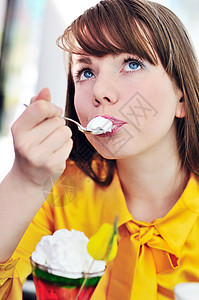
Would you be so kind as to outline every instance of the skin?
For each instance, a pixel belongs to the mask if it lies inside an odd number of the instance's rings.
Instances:
[[[182,97],[182,92],[174,83],[165,71],[160,62],[155,66],[146,61],[141,61],[142,64],[136,62],[137,57],[127,54],[121,54],[117,56],[109,55],[98,58],[99,57],[87,56],[73,55],[73,61],[72,72],[75,84],[75,107],[79,118],[84,127],[95,115],[102,115],[106,114],[127,122],[117,133],[110,137],[100,137],[89,135],[86,136],[92,144],[103,157],[116,159],[118,172],[129,211],[131,212],[135,219],[149,222],[166,214],[176,202],[184,189],[187,182],[187,175],[185,170],[182,170],[176,144],[175,121],[175,117],[183,117],[185,114],[184,103],[179,101]],[[128,108],[129,104],[136,110],[135,106],[137,106],[136,97],[131,97],[137,93],[147,100],[147,107],[154,108],[148,111],[146,117],[140,116],[138,130],[135,126],[135,122],[129,121],[128,109],[123,115],[121,112],[124,106]],[[126,143],[118,149],[118,142],[126,139]],[[127,141],[126,132],[130,132],[131,136]],[[78,69],[86,68],[77,76]],[[125,62],[129,55],[133,60]],[[141,111],[137,109],[137,114],[141,114]]]

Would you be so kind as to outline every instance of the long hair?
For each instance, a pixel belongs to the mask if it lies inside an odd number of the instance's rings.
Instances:
[[[184,101],[186,113],[185,118],[175,118],[177,144],[182,166],[199,177],[199,72],[198,63],[188,36],[186,31],[183,25],[173,12],[161,5],[150,1],[140,0],[104,0],[87,10],[72,23],[57,40],[57,44],[64,50],[68,52],[70,57],[69,62],[68,85],[66,108],[66,115],[78,120],[74,105],[74,85],[71,73],[71,53],[81,54],[86,52],[89,55],[101,57],[108,54],[115,53],[132,53],[156,66],[158,56],[165,70],[170,77],[177,85],[183,93],[183,97],[180,101]],[[95,150],[83,134],[78,132],[77,128],[70,124],[68,124],[72,129],[74,137],[74,147],[71,153],[71,158],[90,176],[96,181],[101,184],[108,185],[112,180],[115,162],[114,160],[107,160],[101,157]],[[92,166],[93,162],[96,157],[105,170],[102,177],[100,172],[96,173]],[[81,145],[85,145],[85,149],[89,149],[89,155],[82,159],[81,154]]]

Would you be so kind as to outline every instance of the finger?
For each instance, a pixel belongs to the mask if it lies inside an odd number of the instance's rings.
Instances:
[[[57,106],[52,103],[45,100],[38,100],[34,102],[28,107],[26,109],[17,121],[16,123],[16,127],[22,132],[30,130],[39,124],[43,121],[47,119],[55,117],[60,116],[63,112],[61,108]]]
[[[50,160],[53,164],[51,168],[55,170],[60,170],[58,169],[64,168],[62,167],[66,165],[65,164],[69,156],[73,146],[73,140],[71,139],[69,139],[58,149],[51,155]]]
[[[71,138],[70,138],[65,141],[61,140],[61,145],[62,146],[58,147],[57,146],[52,148],[51,151],[47,151],[46,147],[43,147],[39,146],[31,149],[31,152],[28,153],[28,161],[31,161],[32,166],[36,167],[38,170],[38,168],[42,168],[47,170],[49,174],[51,174],[56,171],[64,167],[62,166],[65,165],[65,161],[67,160],[72,149],[73,142]]]
[[[52,100],[51,99],[51,97],[50,92],[48,88],[44,88],[37,94],[39,95],[37,95],[32,98],[31,99],[30,103],[36,102],[35,101],[40,99],[48,101]]]
[[[58,128],[50,135],[39,145],[41,153],[43,153],[45,157],[45,155],[47,155],[52,154],[52,153],[57,151],[60,147],[70,139],[71,139],[72,133],[69,127],[65,126],[63,126]]]
[[[47,119],[40,123],[29,131],[24,137],[26,146],[28,148],[32,146],[32,145],[36,145],[40,144],[52,134],[53,134],[55,130],[61,127],[67,127],[65,126],[65,122],[62,118],[58,117],[54,117],[54,118]]]

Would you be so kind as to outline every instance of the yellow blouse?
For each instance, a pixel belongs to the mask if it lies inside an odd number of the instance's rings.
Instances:
[[[21,286],[31,271],[29,257],[34,250],[37,243],[43,235],[50,234],[61,228],[74,229],[82,231],[89,237],[94,234],[104,222],[114,223],[115,215],[119,215],[119,239],[118,252],[116,258],[107,264],[107,269],[100,281],[93,295],[91,300],[146,300],[157,300],[174,299],[173,289],[177,283],[189,281],[199,281],[199,183],[192,174],[180,199],[164,218],[158,219],[151,223],[135,221],[128,211],[117,174],[116,172],[113,181],[109,187],[101,187],[97,185],[79,169],[76,166],[74,162],[68,162],[66,170],[55,185],[44,204],[31,223],[11,259],[0,265],[0,299],[18,300],[22,298]]]

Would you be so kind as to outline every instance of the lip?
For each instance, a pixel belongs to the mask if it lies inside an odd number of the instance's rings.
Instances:
[[[104,134],[99,134],[98,137],[106,137],[111,136],[120,130],[121,127],[125,124],[126,124],[128,123],[124,121],[113,117],[108,115],[97,115],[96,117],[100,116],[111,121],[113,124],[113,128],[111,132],[103,133]]]

